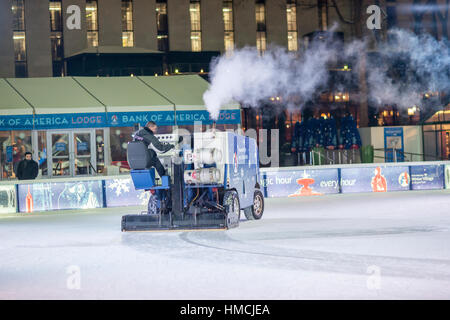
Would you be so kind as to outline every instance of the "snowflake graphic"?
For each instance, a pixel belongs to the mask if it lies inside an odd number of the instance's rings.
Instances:
[[[138,197],[141,201],[141,203],[142,205],[146,205],[148,203],[150,196],[150,192],[141,191],[138,196]]]
[[[113,182],[107,187],[115,191],[116,195],[119,196],[123,193],[127,193],[130,191],[130,187],[131,179],[114,179]]]

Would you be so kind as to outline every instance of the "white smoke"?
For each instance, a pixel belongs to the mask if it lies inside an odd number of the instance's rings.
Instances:
[[[338,43],[314,41],[298,56],[279,47],[271,47],[260,57],[256,49],[248,47],[236,50],[230,55],[224,55],[212,62],[210,75],[211,85],[203,97],[205,104],[213,119],[217,119],[222,106],[234,101],[257,107],[270,97],[279,96],[288,101],[290,97],[296,97],[297,106],[301,106],[308,100],[325,88],[328,81],[328,68],[338,61],[351,61],[356,72],[360,63],[360,53],[365,51],[368,41],[363,41],[353,41],[342,46]],[[395,40],[386,42],[378,47],[378,53],[384,63],[371,63],[369,58],[366,64],[366,72],[369,100],[373,106],[381,106],[387,104],[405,108],[420,104],[424,91],[448,91],[450,87],[449,75],[450,71],[449,45],[447,41],[438,41],[428,35],[417,36],[406,30],[394,30],[389,32],[389,37]],[[397,60],[407,66],[400,82],[397,75],[392,75],[392,63],[396,66]]]
[[[369,87],[369,98],[377,105],[389,104],[390,105],[396,105],[401,108],[406,108],[421,104],[423,94],[427,92],[448,92],[450,88],[450,59],[448,41],[438,41],[429,35],[425,34],[418,36],[408,31],[396,29],[390,32],[389,35],[392,40],[379,47],[380,63],[372,63],[367,65],[367,75]],[[401,82],[393,73],[392,68],[382,61],[388,62],[392,65],[396,66],[395,70],[401,74]]]
[[[299,58],[294,54],[279,47],[273,47],[266,51],[264,55],[260,57],[256,49],[248,47],[234,51],[231,56],[223,56],[213,62],[210,75],[211,79],[211,87],[203,96],[207,108],[213,118],[217,119],[220,111],[220,107],[235,100],[248,105],[258,106],[260,102],[274,96],[288,97],[295,95],[307,100],[315,93],[316,88],[327,81],[327,62],[336,54],[331,50],[327,50],[325,43],[318,43],[314,46],[318,51],[309,50]]]

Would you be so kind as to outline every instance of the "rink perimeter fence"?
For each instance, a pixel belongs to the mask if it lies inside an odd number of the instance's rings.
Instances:
[[[450,189],[450,161],[444,162],[390,163],[370,164],[274,168],[261,168],[260,173],[261,187],[265,197],[269,198],[311,196],[318,196],[330,194],[349,193],[386,192],[419,190],[431,190]],[[129,174],[118,176],[102,176],[81,178],[49,179],[36,180],[32,182],[4,181],[0,183],[0,213],[29,213],[68,209],[87,209],[146,205],[149,197],[149,192],[135,190]]]

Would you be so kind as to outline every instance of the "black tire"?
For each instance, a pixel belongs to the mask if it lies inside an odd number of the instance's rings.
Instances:
[[[229,190],[225,192],[223,199],[223,205],[227,207],[228,207],[227,218],[227,224],[229,228],[235,227],[238,226],[240,218],[240,213],[241,211],[239,197],[237,192],[233,190]]]
[[[160,209],[157,208],[157,202],[158,200],[156,195],[154,194],[150,194],[150,195],[147,208],[147,214],[160,214]]]
[[[253,205],[244,209],[244,214],[248,221],[249,220],[258,220],[262,218],[264,211],[264,197],[262,193],[259,189],[255,189],[253,203]]]

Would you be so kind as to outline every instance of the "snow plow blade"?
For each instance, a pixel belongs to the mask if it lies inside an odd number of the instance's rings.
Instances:
[[[121,228],[123,232],[144,231],[175,230],[183,231],[196,230],[225,230],[231,228],[237,227],[239,221],[234,221],[231,219],[227,219],[223,213],[218,212],[216,213],[204,213],[200,215],[188,215],[175,217],[168,214],[164,215],[151,214],[131,215],[126,215],[122,217],[122,221]]]

